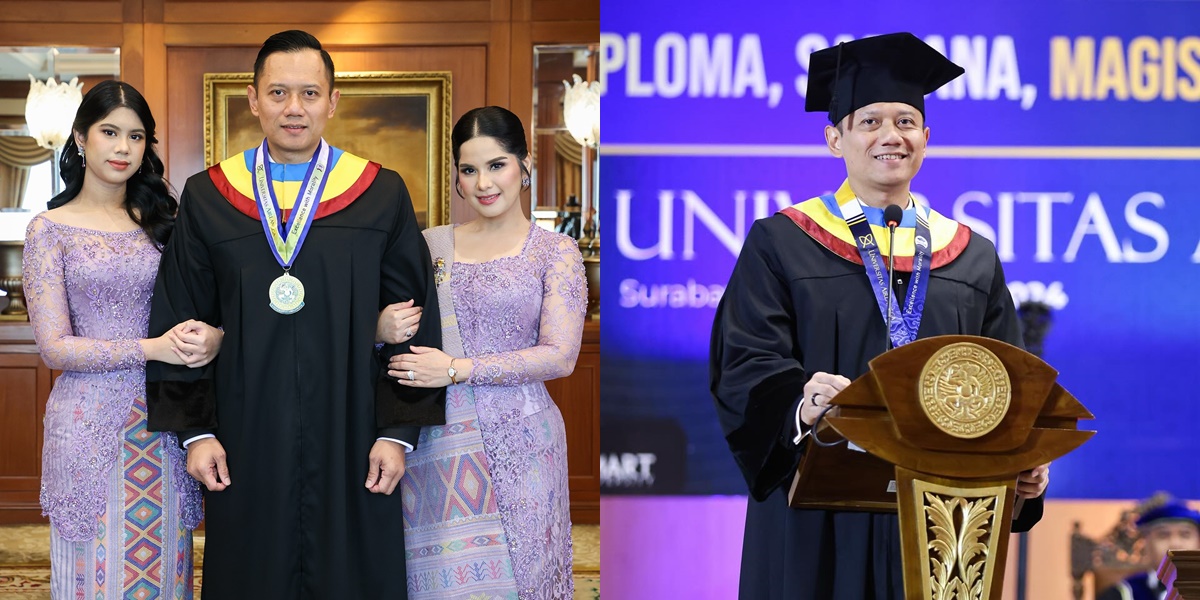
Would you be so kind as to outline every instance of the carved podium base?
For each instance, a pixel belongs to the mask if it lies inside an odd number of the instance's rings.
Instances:
[[[1010,480],[982,481],[965,481],[942,478],[897,467],[896,472],[906,598],[934,600],[983,600],[1001,598],[1005,561],[994,560],[1006,555],[1015,494],[1015,482]]]
[[[1095,432],[1078,429],[1078,420],[1093,418],[1090,412],[1055,381],[1058,372],[1036,357],[1000,341],[970,336],[943,336],[920,340],[885,353],[870,362],[870,370],[831,400],[836,409],[826,419],[832,431],[822,432],[821,439],[832,440],[834,431],[870,454],[809,444],[796,474],[789,500],[792,507],[843,510],[888,510],[888,500],[895,501],[899,516],[906,599],[912,600],[1000,600],[1010,529],[1016,505],[1016,480],[1019,473],[1054,460],[1083,444]],[[850,461],[859,461],[854,471],[849,470]]]

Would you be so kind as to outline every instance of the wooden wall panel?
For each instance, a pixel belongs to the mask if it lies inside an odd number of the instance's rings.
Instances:
[[[510,19],[513,11],[512,0],[491,0],[490,21],[505,21]]]
[[[212,23],[228,20],[240,23],[258,23],[269,24],[280,29],[281,15],[286,15],[287,23],[409,23],[489,21],[490,4],[487,0],[421,1],[396,2],[391,1],[341,2],[259,2],[249,3],[238,0],[224,0],[240,4],[236,9],[224,10],[221,1],[206,0],[202,2],[166,2],[164,9],[164,21],[168,23]]]
[[[42,520],[38,497],[40,482],[43,417],[50,387],[51,373],[41,362],[32,343],[32,332],[27,324],[0,323],[0,524],[38,522]]]
[[[49,2],[33,2],[17,0],[2,0],[0,4],[0,14],[5,22],[36,22],[49,23],[57,25],[63,22],[65,16],[80,23],[123,23],[123,4],[118,0],[80,0]],[[5,45],[13,45],[9,39],[3,37]]]
[[[600,0],[573,0],[569,1],[555,0],[513,0],[512,21],[600,21]]]
[[[588,43],[599,44],[599,20],[592,21],[550,22],[531,22],[531,36],[533,44],[547,44]]]
[[[145,22],[144,18],[146,7],[143,0],[124,0],[121,2],[122,8],[122,22],[126,24],[141,24]]]
[[[600,365],[599,322],[588,322],[585,328],[583,343],[575,369],[570,377],[546,382],[547,389],[562,413],[566,430],[568,446],[568,466],[572,520],[578,523],[599,523],[599,431],[596,425],[599,421]]]
[[[142,15],[142,19],[145,24],[162,24],[164,21],[164,14],[165,10],[164,3],[165,0],[143,0]],[[128,2],[134,2],[138,0],[125,0]]]
[[[143,93],[143,97],[147,93],[145,84],[144,25],[140,24],[127,23],[123,25],[124,42],[121,46],[120,63],[120,79],[128,83]],[[155,111],[156,107],[151,106],[151,111],[155,116],[156,121],[161,119],[163,112]]]
[[[510,69],[509,77],[513,84],[510,90],[508,108],[522,119],[532,144],[533,109],[532,88],[534,84],[533,67],[533,51],[534,43],[531,36],[531,25],[527,22],[514,22],[512,28],[511,50],[509,59]]]
[[[123,26],[119,23],[80,23],[70,24],[43,22],[28,23],[0,20],[0,38],[4,46],[70,46],[121,47],[123,40]]]
[[[166,69],[168,76],[166,111],[165,128],[160,127],[160,140],[165,139],[167,178],[180,193],[188,177],[205,169],[203,130],[204,107],[203,74],[207,72],[247,72],[252,70],[257,48],[243,47],[239,48],[169,48],[166,54]]]
[[[0,356],[0,421],[11,425],[0,440],[0,478],[36,476],[39,471],[38,459],[40,443],[39,431],[41,422],[36,395],[38,358],[34,356]]]
[[[225,46],[253,47],[256,51],[269,36],[288,28],[300,28],[316,36],[329,51],[339,46],[451,46],[479,45],[488,43],[492,25],[487,23],[439,24],[417,23],[376,23],[364,24],[308,23],[274,24],[242,23],[231,24],[217,23],[183,24],[165,23],[165,39],[167,47],[190,46],[220,47]]]
[[[167,75],[167,54],[163,46],[164,34],[163,24],[155,23],[146,23],[143,27],[143,51],[144,55],[141,90],[157,120],[160,158],[167,164],[169,148],[166,142],[170,140],[166,135],[169,131],[169,116],[167,99],[169,83]]]
[[[559,0],[531,0],[530,7],[529,21],[541,21],[562,22],[586,20],[599,21],[601,0],[573,0],[566,2]],[[598,36],[594,39],[598,41]]]

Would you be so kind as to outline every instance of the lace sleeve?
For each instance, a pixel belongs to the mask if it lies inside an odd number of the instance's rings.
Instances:
[[[108,341],[75,336],[72,327],[65,277],[66,268],[63,251],[59,238],[46,223],[44,217],[32,219],[27,229],[23,255],[23,283],[32,330],[43,361],[52,369],[95,373],[136,368],[145,364],[145,357],[138,340],[124,340]]]
[[[473,370],[468,383],[472,385],[519,385],[534,381],[544,381],[567,376],[573,371],[579,352],[586,310],[586,284],[581,254],[573,239],[562,236],[555,247],[548,247],[549,256],[543,261],[547,263],[543,272],[543,297],[539,323],[538,343],[532,347],[514,351],[473,357]]]

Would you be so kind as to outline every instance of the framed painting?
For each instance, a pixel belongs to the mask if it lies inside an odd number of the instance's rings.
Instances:
[[[335,86],[341,93],[335,115],[327,124],[324,137],[330,144],[398,172],[404,180],[414,203],[414,209],[422,229],[450,223],[449,207],[451,106],[451,77],[449,72],[345,72],[336,74]],[[261,144],[263,134],[258,119],[250,111],[246,90],[253,80],[253,73],[210,73],[204,75],[205,103],[205,164],[210,166],[235,153]]]

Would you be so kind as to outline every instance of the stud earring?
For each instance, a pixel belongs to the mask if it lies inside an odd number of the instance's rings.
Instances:
[[[522,181],[522,187],[527,188],[531,185],[531,181],[529,177],[525,177]]]

